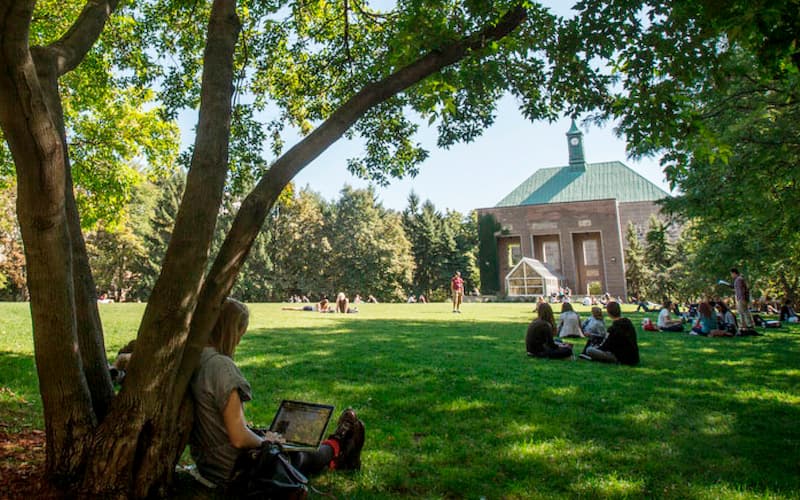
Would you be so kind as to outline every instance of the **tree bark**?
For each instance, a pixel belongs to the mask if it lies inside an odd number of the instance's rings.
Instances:
[[[57,481],[74,477],[82,468],[86,440],[95,424],[87,382],[82,370],[74,312],[73,264],[65,208],[65,162],[63,142],[49,109],[46,93],[56,87],[58,75],[47,60],[38,68],[27,45],[28,25],[33,6],[31,2],[18,2],[11,6],[5,1],[0,7],[3,42],[0,57],[0,94],[2,98],[0,121],[15,162],[18,180],[17,214],[24,243],[30,294],[36,363],[44,409],[48,449],[46,465],[48,474]]]
[[[186,339],[207,263],[228,167],[228,150],[233,87],[233,57],[240,26],[234,0],[215,0],[212,7],[205,53],[200,112],[194,152],[184,194],[159,278],[153,290],[138,332],[136,349],[131,359],[125,384],[113,404],[110,414],[98,429],[82,490],[91,495],[123,494],[130,492],[137,497],[144,497],[163,490],[181,450],[176,448],[175,429],[180,418],[187,387],[180,391],[173,391],[174,382],[181,363]]]

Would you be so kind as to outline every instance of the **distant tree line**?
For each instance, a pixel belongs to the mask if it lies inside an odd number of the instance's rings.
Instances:
[[[477,233],[475,214],[463,215],[454,211],[440,212],[430,200],[422,203],[414,192],[409,196],[408,207],[401,213],[383,207],[372,188],[360,189],[344,186],[337,200],[329,201],[307,188],[297,191],[287,190],[272,211],[253,247],[232,293],[244,301],[282,301],[294,295],[304,295],[313,300],[343,292],[349,295],[375,296],[379,301],[399,301],[420,293],[433,300],[443,300],[449,293],[449,279],[456,270],[461,271],[471,292],[479,281],[476,267]],[[99,295],[115,301],[146,301],[158,276],[185,184],[185,175],[179,172],[154,181],[142,178],[133,188],[130,203],[109,222],[98,221],[88,233],[87,247]],[[5,300],[25,300],[27,296],[21,239],[13,216],[14,186],[8,186],[0,192],[0,249],[0,299]],[[231,191],[224,202],[218,224],[214,252],[221,244],[241,199]]]

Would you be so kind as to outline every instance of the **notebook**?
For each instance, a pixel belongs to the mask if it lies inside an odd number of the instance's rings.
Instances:
[[[288,400],[283,400],[280,405],[274,418],[269,428],[270,431],[279,433],[287,440],[283,447],[287,450],[316,450],[319,446],[334,410],[334,406],[322,404]]]

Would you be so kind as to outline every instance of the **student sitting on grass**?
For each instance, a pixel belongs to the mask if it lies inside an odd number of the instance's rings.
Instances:
[[[682,321],[678,319],[676,320],[671,319],[670,314],[672,304],[670,300],[665,300],[662,308],[658,315],[657,326],[662,332],[683,332],[683,326]]]
[[[283,436],[269,432],[262,436],[247,426],[243,403],[252,399],[251,387],[233,360],[234,352],[246,331],[249,319],[249,312],[245,304],[228,298],[223,305],[206,347],[202,351],[199,365],[192,378],[190,388],[195,402],[194,423],[190,439],[190,451],[200,473],[206,479],[220,486],[229,487],[229,481],[236,471],[235,466],[240,455],[248,450],[263,448],[265,444],[281,442]],[[316,450],[307,452],[289,452],[292,465],[304,474],[316,474],[326,469],[353,470],[361,467],[360,453],[364,443],[365,427],[351,408],[342,413],[335,431]],[[256,469],[248,471],[248,477],[271,472]],[[253,467],[268,464],[270,461],[256,461]]]
[[[637,338],[635,327],[629,319],[621,316],[621,309],[618,302],[608,302],[606,309],[612,321],[612,325],[608,329],[608,333],[605,339],[598,345],[592,345],[592,338],[588,342],[579,358],[589,360],[635,365],[640,362]]]
[[[572,357],[572,344],[558,343],[554,340],[555,322],[552,309],[548,303],[539,303],[537,309],[537,319],[531,322],[527,330],[526,339],[526,348],[528,356],[537,357],[554,358],[552,359]]]
[[[583,334],[594,337],[604,338],[607,333],[605,324],[603,318],[603,313],[601,308],[597,306],[591,307],[591,317],[586,320],[582,325]]]
[[[793,309],[791,300],[786,300],[785,304],[781,307],[779,320],[788,322],[793,323],[798,323],[798,316],[794,309]]]
[[[738,329],[737,321],[734,315],[724,302],[719,301],[716,305],[718,313],[718,326],[719,330],[727,332],[734,336]]]
[[[690,334],[695,335],[708,336],[713,330],[717,330],[717,321],[710,304],[707,302],[702,302],[697,306],[698,318],[692,328]]]
[[[557,331],[560,338],[576,337],[580,338],[584,338],[580,323],[580,317],[569,302],[563,302],[562,304],[560,318]]]

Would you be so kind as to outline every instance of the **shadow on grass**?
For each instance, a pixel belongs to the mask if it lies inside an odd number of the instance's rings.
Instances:
[[[369,427],[364,474],[355,487],[363,496],[421,496],[509,498],[539,496],[628,496],[709,497],[734,494],[796,496],[800,490],[797,473],[800,444],[798,397],[798,337],[785,332],[757,338],[709,339],[677,334],[640,332],[643,365],[634,368],[585,362],[533,360],[524,355],[524,325],[484,322],[458,324],[360,318],[343,320],[331,328],[265,328],[249,333],[236,356],[257,395],[247,412],[256,423],[268,422],[280,398],[304,398],[354,406]]]
[[[710,339],[679,334],[640,332],[642,365],[635,368],[578,361],[552,361],[527,358],[524,353],[525,323],[463,318],[457,320],[377,319],[359,315],[330,318],[295,316],[314,325],[253,327],[237,351],[236,360],[253,386],[255,400],[248,404],[247,415],[255,424],[268,425],[280,399],[289,398],[333,403],[339,410],[352,405],[368,425],[363,471],[355,475],[327,474],[314,480],[316,486],[346,498],[466,498],[647,497],[700,498],[768,496],[794,498],[800,496],[800,432],[798,428],[800,329],[778,331],[759,338]],[[39,400],[33,358],[3,351],[0,355],[1,386],[28,401]],[[4,423],[17,410],[28,416],[41,413],[0,393],[0,417]]]

